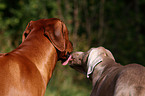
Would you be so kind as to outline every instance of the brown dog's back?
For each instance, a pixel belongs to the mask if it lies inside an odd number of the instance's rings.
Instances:
[[[22,57],[13,53],[13,56],[10,52],[10,54],[2,56],[0,56],[0,86],[0,95],[3,96],[15,96],[17,94],[19,96],[34,96],[35,93],[35,95],[36,96],[39,94],[39,96],[43,95],[42,94],[42,90],[44,86],[43,81],[39,72],[34,64],[24,57]],[[36,90],[35,89],[39,91],[36,92],[34,91]],[[30,89],[34,89],[35,90],[32,90]],[[28,91],[29,89],[30,91],[30,92]],[[39,90],[37,89],[39,88]],[[33,91],[35,92],[31,92]],[[20,59],[17,59],[18,58]],[[11,89],[8,89],[9,88]]]

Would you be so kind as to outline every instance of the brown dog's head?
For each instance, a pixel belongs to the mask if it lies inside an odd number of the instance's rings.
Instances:
[[[68,35],[68,31],[66,26],[63,22],[56,18],[53,18],[49,19],[41,19],[36,21],[32,21],[27,25],[26,29],[23,34],[22,38],[22,42],[25,41],[25,40],[29,35],[31,32],[31,31],[40,32],[46,37],[43,38],[47,37],[55,47],[57,49],[58,53],[58,60],[61,60],[63,62],[69,58],[70,54],[73,50],[72,44],[69,40]]]
[[[106,56],[110,57],[111,58],[115,61],[115,60],[111,52],[103,47],[99,47],[97,48],[91,48],[89,51],[85,52],[76,52],[72,54],[72,57],[70,61],[69,60],[69,65],[76,70],[87,75],[88,77],[91,73],[92,74],[93,71],[97,64],[98,64],[104,60],[102,59]]]

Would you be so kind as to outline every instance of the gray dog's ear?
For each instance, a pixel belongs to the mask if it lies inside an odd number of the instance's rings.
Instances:
[[[103,58],[100,56],[98,56],[99,52],[98,50],[92,50],[89,55],[87,65],[88,69],[87,74],[87,78],[89,78],[89,75],[92,74],[93,71],[96,65],[103,61]],[[97,56],[97,57],[96,58],[96,56]]]
[[[103,61],[103,57],[101,55],[107,56],[105,55],[107,54],[105,48],[103,47],[99,47],[97,48],[92,48],[88,51],[89,53],[87,65],[88,69],[87,74],[87,78],[89,78],[89,75],[93,73],[91,72],[93,72],[95,67],[100,63]]]

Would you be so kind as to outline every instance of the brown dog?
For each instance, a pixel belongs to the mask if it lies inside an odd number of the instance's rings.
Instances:
[[[11,52],[3,54],[0,55],[0,96],[43,96],[45,92],[46,88],[47,85],[50,79],[56,63],[59,59],[63,62],[68,59],[69,55],[72,51],[72,45],[68,38],[68,32],[67,28],[63,22],[58,19],[54,18],[50,18],[52,19],[43,19],[36,21],[32,21],[27,25],[26,29],[23,34],[22,40],[22,44],[17,48]]]
[[[93,88],[91,95],[92,96],[145,96],[145,67],[142,66],[137,64],[130,64],[125,66],[119,65],[121,64],[116,63],[114,58],[110,51],[102,47],[97,47],[99,48],[93,48],[91,49],[87,52],[77,52],[72,54],[72,58],[69,63],[71,67],[85,74],[87,74],[87,77],[91,79],[92,80]]]

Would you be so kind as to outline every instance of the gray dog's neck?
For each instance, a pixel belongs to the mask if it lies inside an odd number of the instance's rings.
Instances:
[[[120,65],[121,67],[121,65],[117,63],[112,59],[108,57],[104,57],[102,62],[97,65],[94,70],[94,71],[91,76],[93,87],[95,85],[97,81],[101,82],[99,81],[105,79],[106,74],[110,74],[109,73],[113,71],[111,70],[118,68]]]

